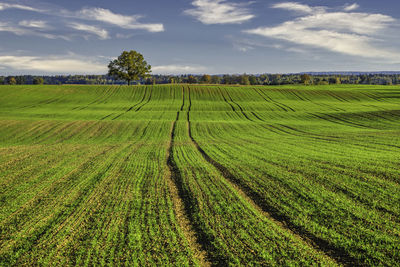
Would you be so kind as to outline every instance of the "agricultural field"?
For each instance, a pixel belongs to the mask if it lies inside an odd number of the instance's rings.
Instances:
[[[113,265],[146,266],[150,265],[207,266],[246,265],[283,266],[311,265],[334,266],[400,265],[400,86],[290,86],[260,87],[189,85],[131,86],[63,86],[0,86],[0,266],[71,265]]]

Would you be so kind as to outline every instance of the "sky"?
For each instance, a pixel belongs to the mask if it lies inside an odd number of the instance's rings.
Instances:
[[[0,75],[15,75],[106,74],[109,61],[116,58],[123,50],[135,50],[141,53],[152,67],[153,74],[234,74],[288,73],[320,71],[400,71],[400,0],[359,0],[355,1],[339,0],[305,0],[301,1],[263,0],[246,1],[240,0],[99,0],[5,1],[0,0]]]

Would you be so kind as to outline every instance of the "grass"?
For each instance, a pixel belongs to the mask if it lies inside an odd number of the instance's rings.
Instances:
[[[145,86],[64,86],[0,86],[0,113],[0,265],[214,265],[322,265],[326,266],[397,265],[400,260],[400,86],[363,86],[359,85],[254,87],[185,85]]]

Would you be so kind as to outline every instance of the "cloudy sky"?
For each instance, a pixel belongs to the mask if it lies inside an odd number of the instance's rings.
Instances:
[[[0,0],[0,75],[35,74],[105,74],[107,63],[125,50],[139,50],[153,67],[153,73],[169,74],[188,73],[208,73],[212,74],[235,73],[283,73],[309,71],[365,71],[400,70],[400,0],[361,0],[353,1],[331,0],[314,0],[292,1],[262,0],[247,1],[239,0],[100,0],[4,1]]]

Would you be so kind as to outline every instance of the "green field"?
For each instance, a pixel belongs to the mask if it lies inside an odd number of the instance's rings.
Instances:
[[[261,265],[274,266],[301,265],[346,266],[369,265],[400,265],[400,86],[294,86],[256,87],[188,85],[142,86],[64,86],[0,86],[0,265],[124,265],[133,266],[156,265]]]

